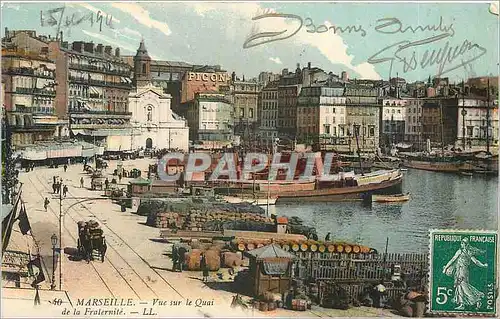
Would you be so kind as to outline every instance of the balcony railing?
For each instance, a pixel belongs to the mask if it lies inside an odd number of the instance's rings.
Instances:
[[[105,73],[107,74],[118,75],[127,77],[130,76],[130,71],[109,70],[104,68],[92,65],[84,65],[72,63],[70,63],[69,66],[70,68],[75,69],[83,70],[93,72]]]
[[[51,107],[33,106],[29,107],[25,106],[15,106],[15,110],[9,112],[14,113],[21,113],[38,114],[42,114],[51,115],[55,114],[55,109]]]
[[[132,112],[109,111],[99,110],[83,110],[70,108],[68,112],[71,114],[90,114],[109,115],[127,115],[131,116]]]
[[[101,80],[90,79],[81,77],[74,77],[70,76],[69,79],[71,81],[77,83],[99,86],[108,87],[113,87],[131,89],[133,84],[129,83],[120,83],[108,82]]]
[[[51,79],[55,79],[55,72],[49,72],[52,74],[48,75],[47,75],[35,72],[35,69],[27,68],[7,68],[2,71],[4,74],[15,75],[33,76],[35,77]]]
[[[32,88],[17,87],[14,93],[27,94],[41,95],[50,96],[55,96],[57,92],[44,89]]]

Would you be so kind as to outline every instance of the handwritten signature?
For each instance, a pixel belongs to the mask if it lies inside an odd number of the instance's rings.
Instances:
[[[260,32],[249,36],[245,41],[243,45],[245,49],[261,45],[266,43],[288,39],[298,33],[304,25],[304,19],[306,23],[305,27],[309,29],[305,30],[309,33],[323,33],[331,31],[335,34],[338,33],[345,33],[360,32],[363,37],[367,34],[361,25],[355,26],[348,26],[344,27],[340,26],[327,26],[323,24],[316,26],[311,18],[302,19],[302,17],[293,14],[271,13],[265,13],[252,18],[253,21],[268,18],[292,19],[296,22],[298,22],[298,27],[292,32],[288,34],[288,29],[277,31]]]
[[[57,26],[57,34],[59,34],[61,28],[70,28],[74,26],[78,25],[85,21],[89,21],[92,28],[96,22],[99,26],[99,31],[102,32],[103,23],[110,28],[114,29],[113,22],[112,24],[113,18],[110,14],[103,15],[105,14],[98,10],[97,15],[92,12],[82,15],[77,12],[70,15],[65,15],[65,7],[61,7],[52,9],[45,11],[40,11],[40,21],[42,27],[47,26]],[[53,16],[59,13],[58,17]]]
[[[437,77],[441,76],[460,67],[464,66],[484,55],[487,51],[485,48],[468,40],[464,40],[460,46],[451,46],[448,40],[439,50],[429,48],[424,51],[420,50],[421,58],[417,60],[417,47],[428,44],[442,44],[444,40],[452,36],[452,33],[443,33],[441,34],[416,41],[401,41],[388,46],[378,52],[369,58],[367,62],[371,64],[390,62],[389,76],[391,76],[394,62],[401,62],[403,66],[403,72],[413,71],[420,67],[421,69],[435,65],[438,67]],[[383,55],[391,49],[395,50],[391,56]],[[472,57],[466,60],[462,60],[465,54],[472,54]],[[453,64],[460,56],[462,63]],[[447,64],[451,64],[446,69]]]
[[[452,22],[445,26],[442,15],[438,24],[430,25],[405,26],[400,20],[394,17],[379,19],[374,28],[376,32],[385,34],[408,33],[413,33],[429,31],[440,32],[440,34],[416,41],[400,41],[384,48],[369,58],[367,62],[371,64],[390,63],[389,77],[391,74],[395,63],[401,63],[404,73],[414,71],[419,67],[424,68],[436,65],[438,70],[437,76],[443,75],[460,67],[465,66],[484,55],[487,51],[485,48],[468,40],[464,40],[460,46],[452,46],[449,41],[443,42],[456,34]],[[252,34],[246,39],[243,45],[245,49],[271,42],[284,40],[296,35],[305,25],[307,33],[323,33],[331,31],[336,32],[359,33],[362,37],[366,36],[366,30],[360,25],[353,25],[345,27],[320,25],[315,25],[311,18],[303,18],[297,15],[280,13],[265,13],[252,18],[253,21],[267,18],[280,19],[290,19],[297,23],[291,30],[287,28],[277,31],[269,31]],[[425,45],[442,45],[440,49],[428,48],[422,52],[423,48],[419,47],[420,58],[417,58],[417,47]],[[458,62],[459,57],[461,62]]]

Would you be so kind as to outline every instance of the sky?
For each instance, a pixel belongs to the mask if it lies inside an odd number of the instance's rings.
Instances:
[[[350,78],[381,79],[398,76],[412,82],[436,76],[449,77],[452,82],[459,82],[466,78],[485,75],[499,76],[499,26],[498,3],[326,3],[258,2],[236,3],[196,2],[171,3],[161,2],[89,2],[77,3],[58,2],[30,3],[2,2],[1,34],[3,38],[5,28],[37,30],[37,34],[56,36],[59,25],[50,25],[52,15],[54,22],[59,22],[65,41],[86,41],[120,47],[122,55],[134,55],[143,38],[151,58],[172,61],[182,61],[194,64],[219,65],[226,70],[248,78],[255,77],[262,71],[280,72],[284,68],[294,71],[298,62],[302,68],[309,62],[315,67],[337,74],[347,70]],[[102,16],[102,27],[95,21]],[[47,11],[60,8],[56,13]],[[88,19],[92,15],[94,23]],[[82,17],[88,17],[79,23]]]

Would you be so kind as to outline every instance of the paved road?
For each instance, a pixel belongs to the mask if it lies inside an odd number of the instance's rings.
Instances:
[[[63,169],[37,168],[32,172],[20,174],[20,180],[23,184],[23,196],[34,234],[39,243],[41,256],[45,257],[45,264],[51,274],[51,264],[52,248],[50,238],[53,233],[58,234],[59,196],[52,194],[52,184],[53,176],[61,176],[69,189],[68,198],[62,200],[63,222],[62,242],[65,253],[63,257],[63,290],[67,291],[73,302],[79,298],[129,298],[151,302],[154,299],[184,301],[188,298],[193,301],[197,299],[213,302],[214,306],[194,307],[162,307],[155,309],[161,316],[229,316],[233,317],[278,316],[290,317],[300,316],[317,317],[340,316],[376,316],[381,314],[376,310],[356,308],[355,313],[338,311],[333,313],[324,309],[318,309],[305,313],[280,310],[269,313],[261,313],[257,311],[234,309],[229,307],[233,293],[222,290],[213,290],[199,280],[202,274],[195,272],[176,273],[166,270],[172,268],[171,259],[164,254],[172,248],[166,244],[150,240],[159,238],[159,229],[145,225],[146,217],[133,214],[129,211],[121,212],[120,207],[102,196],[103,192],[80,188],[80,178],[84,176],[85,186],[90,187],[90,176],[83,173],[83,166],[79,164],[69,166],[67,173]],[[97,261],[89,262],[72,260],[72,254],[76,252],[78,234],[77,221],[95,219],[100,223],[106,237],[108,248],[104,262]],[[124,169],[138,168],[145,171],[152,160],[148,159],[124,162]],[[117,161],[110,161],[110,167],[105,171],[111,179],[111,174],[116,167]],[[43,200],[47,197],[51,200],[47,213],[43,207]],[[94,199],[79,203],[80,199],[72,199],[72,197]],[[125,189],[129,179],[122,179],[122,184]],[[58,267],[56,273],[56,283],[59,284]]]

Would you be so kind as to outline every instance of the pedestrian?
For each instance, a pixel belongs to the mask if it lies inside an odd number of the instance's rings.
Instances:
[[[33,162],[31,165],[31,171],[33,171],[35,166],[35,165]]]
[[[61,190],[61,182],[59,182],[55,185],[57,185],[57,193],[60,194]]]
[[[56,176],[53,176],[53,182],[55,185],[56,181]]]
[[[63,189],[63,193],[64,197],[66,197],[68,190],[68,189],[67,185],[64,185]]]
[[[84,181],[83,177],[81,177],[80,182],[80,188],[83,188],[84,186]]]
[[[325,238],[325,241],[330,241],[330,237],[331,233],[329,231]]]
[[[57,190],[57,183],[54,181],[53,185],[52,183],[53,194],[55,194]]]
[[[208,282],[209,271],[206,258],[205,253],[202,253],[201,255],[200,266],[202,271],[203,279],[202,281],[204,282]]]
[[[39,287],[39,286],[37,283],[35,286],[36,294],[35,292],[34,305],[37,306],[35,305],[40,305]]]
[[[123,174],[119,173],[118,177],[119,179],[120,184],[121,183],[122,175]]]
[[[185,253],[187,252],[186,248],[182,247],[181,246],[178,250],[178,267],[180,272],[182,272],[184,263],[185,261]]]
[[[109,181],[108,178],[106,178],[105,183],[105,189],[108,189],[109,185]]]
[[[172,248],[172,261],[173,265],[172,270],[176,272],[178,267],[178,251],[176,246],[174,245]]]
[[[68,171],[67,170],[68,165],[66,164],[62,167],[64,168],[64,172]]]
[[[46,212],[47,210],[48,206],[50,202],[48,198],[45,198],[44,203],[44,207]]]

